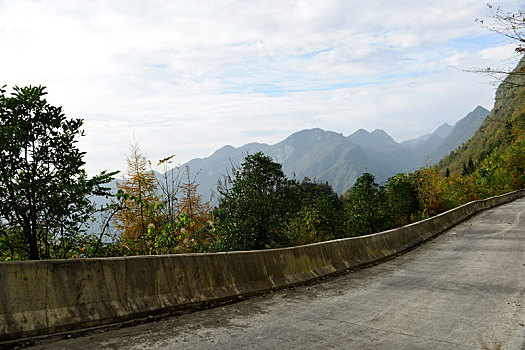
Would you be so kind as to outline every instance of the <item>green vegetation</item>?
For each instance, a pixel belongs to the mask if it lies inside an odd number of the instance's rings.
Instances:
[[[387,219],[386,194],[384,188],[375,183],[375,177],[369,173],[364,173],[356,182],[347,195],[348,197],[345,204],[345,215],[344,220],[346,224],[346,232],[350,232],[354,235],[364,235],[382,231],[387,227],[386,223]]]
[[[368,234],[400,226],[435,215],[470,201],[525,188],[525,57],[497,89],[495,106],[473,137],[435,166],[422,168],[412,173],[393,176],[382,186],[371,173],[363,173],[344,196],[339,197],[328,183],[318,183],[307,178],[300,183],[285,176],[281,165],[261,153],[250,154],[219,190],[219,206],[213,209],[197,193],[197,185],[188,167],[183,175],[167,170],[172,157],[161,160],[158,165],[164,167],[163,178],[157,177],[137,144],[132,146],[125,178],[111,204],[104,208],[96,208],[89,196],[110,196],[109,190],[104,187],[115,173],[104,173],[89,179],[84,171],[83,153],[76,148],[77,137],[82,135],[82,119],[67,119],[60,108],[47,104],[44,87],[15,88],[11,96],[0,88],[0,260],[13,260],[156,254],[278,248]],[[87,234],[86,223],[97,212],[106,213],[99,233]],[[108,239],[106,231],[111,224],[118,229],[117,239]],[[516,51],[524,53],[520,45]],[[359,157],[358,153],[346,156]]]
[[[115,210],[112,219],[119,232],[119,238],[105,245],[104,256],[151,255],[207,251],[216,240],[214,236],[214,222],[209,203],[203,202],[197,192],[198,185],[191,178],[189,170],[186,168],[184,181],[179,174],[166,171],[167,165],[171,160],[173,156],[161,160],[157,165],[163,165],[165,170],[162,178],[157,178],[148,161],[142,153],[138,144],[130,146],[131,155],[128,159],[127,175],[122,183],[116,186],[120,189],[112,206]]]
[[[167,169],[172,156],[158,162],[164,167],[164,178],[157,177],[137,144],[132,146],[125,178],[111,204],[103,209],[106,214],[100,233],[86,234],[86,221],[98,210],[88,198],[93,195],[110,195],[104,186],[115,173],[103,173],[89,180],[83,169],[82,153],[75,146],[77,136],[82,135],[80,119],[67,120],[59,107],[50,106],[43,98],[45,92],[43,87],[16,88],[10,97],[1,89],[0,160],[0,260],[15,260],[49,258],[64,258],[261,249],[284,247],[368,234],[404,225],[442,212],[472,200],[480,199],[525,187],[525,89],[522,75],[514,75],[498,89],[495,108],[472,139],[440,162],[438,166],[423,168],[409,174],[399,174],[388,179],[384,185],[377,184],[374,175],[363,173],[344,196],[338,197],[328,183],[318,183],[307,178],[300,182],[286,178],[280,164],[261,153],[249,155],[220,190],[219,206],[214,209],[197,194],[197,186],[187,167],[184,178]],[[112,240],[103,239],[106,230],[112,223],[118,230],[118,237]],[[523,59],[516,69],[519,73],[525,65]]]
[[[525,130],[525,56],[513,71],[505,78],[496,91],[496,99],[494,108],[471,139],[456,150],[452,152],[439,163],[438,167],[443,170],[448,169],[457,172],[461,171],[468,175],[474,172],[475,168],[484,167],[483,162],[493,154],[498,153],[502,156],[511,145],[517,145],[523,142]]]
[[[457,173],[462,172],[464,185],[471,187],[474,197],[481,198],[524,187],[525,181],[525,56],[513,71],[506,77],[498,88],[496,94],[496,101],[493,109],[474,136],[467,142],[440,162],[437,166],[442,172],[448,170]]]
[[[296,183],[287,179],[283,172],[280,164],[273,162],[271,158],[259,153],[248,155],[241,167],[236,173],[231,189],[221,191],[221,197],[219,205],[220,212],[223,217],[218,227],[221,239],[221,248],[228,250],[262,249],[286,245],[288,239],[284,234],[285,224],[297,208]]]
[[[83,153],[76,147],[77,137],[83,135],[81,128],[83,123],[82,119],[67,119],[60,108],[50,105],[45,99],[46,92],[43,87],[30,87],[15,87],[9,96],[4,88],[0,88],[0,256],[2,260],[17,259],[61,258],[71,257],[81,242],[86,223],[97,209],[87,197],[93,195],[106,196],[110,193],[102,186],[109,182],[115,173],[103,173],[89,180],[84,169]]]
[[[181,241],[191,225],[196,225],[194,220],[177,211],[170,230],[155,225],[155,235],[172,244],[168,252],[245,250],[274,248],[319,242],[331,239],[363,235],[401,226],[445,211],[470,201],[522,188],[525,184],[525,149],[523,145],[524,115],[522,105],[525,100],[519,74],[511,77],[512,84],[505,83],[498,91],[497,97],[505,96],[505,100],[498,99],[494,110],[471,140],[454,152],[437,166],[423,168],[409,174],[398,174],[388,179],[384,185],[377,184],[373,174],[363,173],[344,196],[338,197],[328,183],[317,183],[306,178],[300,183],[285,176],[281,165],[261,153],[249,155],[219,191],[219,205],[207,219],[207,225],[201,220],[198,236],[193,235],[188,245],[188,237]],[[152,239],[153,226],[150,222],[149,236],[143,235],[142,239]],[[163,208],[166,202],[165,197],[154,208]],[[199,205],[200,199],[195,198],[193,206]],[[201,218],[206,217],[206,210],[201,210]],[[156,250],[149,250],[148,254],[155,254]],[[523,60],[516,69],[523,67]]]

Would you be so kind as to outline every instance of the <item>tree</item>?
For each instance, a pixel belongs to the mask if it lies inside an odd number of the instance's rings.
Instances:
[[[385,189],[388,206],[389,227],[396,227],[408,224],[412,221],[412,216],[417,213],[419,208],[418,201],[418,194],[414,176],[410,174],[400,173],[393,177],[389,178],[385,186]]]
[[[165,227],[168,226],[174,227],[176,226],[179,214],[177,211],[178,202],[178,198],[177,198],[181,182],[180,172],[175,168],[169,168],[173,163],[173,159],[176,155],[172,155],[160,160],[157,164],[157,169],[161,168],[156,172],[160,172],[162,175],[158,177],[156,175],[157,186],[162,197],[163,211],[163,223]]]
[[[282,170],[281,165],[259,152],[253,155],[248,155],[238,171],[237,170],[230,190],[220,189],[219,210],[223,218],[219,225],[219,229],[223,249],[231,250],[260,249],[286,245],[288,241],[283,229],[288,220],[297,209],[298,201],[294,201],[294,195],[297,188],[296,182],[287,179]]]
[[[118,189],[122,191],[126,196],[122,197],[122,209],[116,215],[114,220],[117,227],[121,232],[122,237],[126,240],[135,240],[146,236],[151,225],[155,226],[157,222],[157,210],[160,197],[157,193],[157,182],[154,172],[148,169],[148,162],[141,150],[139,144],[136,142],[130,145],[130,154],[127,158],[128,167],[122,183],[117,183]]]
[[[515,12],[505,11],[500,7],[494,7],[490,4],[486,4],[492,12],[489,20],[475,19],[482,27],[499,35],[500,35],[516,44],[515,51],[518,55],[525,55],[525,11],[521,10]],[[524,87],[525,67],[511,71],[503,69],[496,69],[488,67],[483,69],[469,70],[471,72],[487,74],[499,81],[505,86],[509,86]]]
[[[422,211],[421,213],[424,218],[438,214],[446,210],[447,208],[444,198],[446,191],[446,185],[445,178],[442,177],[438,169],[434,166],[431,166],[417,170],[412,174],[415,178],[415,183],[417,190],[420,210]]]
[[[316,226],[316,230],[320,240],[324,240],[342,237],[341,212],[343,208],[343,204],[336,193],[330,185],[326,181],[325,183],[312,181],[308,178],[304,178],[300,186],[302,198],[302,204],[303,208],[309,208],[317,214],[318,218]]]
[[[66,257],[68,252],[84,229],[84,225],[96,209],[88,197],[92,195],[109,196],[109,189],[103,187],[117,172],[108,173],[104,172],[92,178],[88,178],[84,166],[83,156],[86,154],[77,148],[77,137],[85,135],[81,129],[83,119],[67,119],[60,107],[50,105],[44,97],[47,93],[44,87],[15,87],[9,96],[4,87],[0,89],[0,211],[2,234],[7,232],[19,234],[27,255],[30,259],[49,258],[53,250],[56,257]]]
[[[181,195],[178,204],[178,209],[179,215],[184,215],[186,218],[188,223],[185,229],[189,236],[187,242],[192,241],[192,246],[196,246],[198,250],[202,250],[203,243],[206,238],[206,229],[208,225],[208,219],[210,215],[211,207],[209,202],[202,202],[202,196],[197,191],[199,185],[196,182],[195,178],[191,178],[190,170],[189,166],[186,166],[185,173],[186,181],[180,185],[180,189]]]
[[[365,172],[357,179],[350,191],[350,194],[345,205],[345,213],[348,231],[353,235],[362,235],[374,233],[383,230],[386,226],[385,190],[375,182],[375,178],[372,174]]]
[[[474,164],[472,157],[469,157],[467,164],[463,163],[462,174],[462,176],[468,176],[472,174],[476,169],[476,167]]]

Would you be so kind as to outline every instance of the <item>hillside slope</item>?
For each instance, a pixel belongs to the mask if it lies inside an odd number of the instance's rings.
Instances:
[[[479,129],[474,134],[472,138],[439,162],[438,167],[444,170],[448,168],[451,172],[460,172],[466,163],[468,165],[470,158],[474,165],[478,166],[489,156],[495,152],[502,152],[517,143],[523,140],[525,131],[525,57],[523,57],[511,74],[505,78],[496,91],[494,107],[487,118],[486,117]]]

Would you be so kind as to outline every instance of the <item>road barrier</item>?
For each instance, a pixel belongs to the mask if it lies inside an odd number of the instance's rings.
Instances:
[[[10,262],[0,262],[0,341],[4,341],[91,327],[229,300],[304,283],[380,261],[408,250],[466,219],[478,212],[513,200],[525,195],[525,189],[484,200],[471,202],[431,218],[399,228],[365,236],[335,240],[319,243],[280,249],[218,253],[83,259]]]

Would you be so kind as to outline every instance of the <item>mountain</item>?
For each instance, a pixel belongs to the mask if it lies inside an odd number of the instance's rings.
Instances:
[[[394,139],[383,130],[377,129],[370,133],[363,129],[359,129],[359,130],[352,134],[347,137],[354,143],[359,145],[363,147],[378,151],[388,151],[392,147],[396,147],[400,145],[394,141]]]
[[[194,159],[173,170],[174,172],[181,171],[188,165],[192,175],[199,184],[199,190],[204,199],[208,199],[211,193],[215,192],[218,181],[221,177],[232,173],[232,167],[238,167],[247,154],[262,152],[282,164],[283,170],[287,175],[300,181],[305,177],[329,183],[340,195],[350,188],[358,177],[365,171],[371,172],[380,183],[397,173],[412,171],[427,164],[431,161],[439,161],[438,155],[448,153],[467,140],[475,131],[488,111],[479,106],[453,126],[446,123],[437,128],[433,133],[424,135],[418,138],[398,143],[383,130],[378,129],[371,132],[361,129],[346,137],[342,134],[317,128],[304,130],[294,133],[278,143],[271,145],[260,143],[250,143],[237,148],[228,145],[217,150],[210,157]]]
[[[496,90],[495,101],[494,107],[471,138],[460,147],[439,162],[438,166],[443,170],[448,168],[451,171],[461,172],[464,164],[467,164],[471,158],[473,163],[478,166],[488,157],[496,153],[503,154],[513,147],[523,147],[523,141],[525,138],[525,57],[523,57],[512,72],[506,77]],[[521,142],[521,146],[517,145]]]
[[[433,133],[423,135],[414,139],[398,143],[383,130],[379,129],[369,132],[361,128],[349,136],[317,128],[300,131],[273,145],[261,143],[250,143],[237,148],[227,145],[217,150],[207,158],[197,158],[169,171],[168,176],[181,175],[188,165],[191,175],[199,185],[199,191],[205,200],[211,199],[213,203],[217,203],[216,189],[219,179],[232,174],[232,168],[238,168],[247,154],[262,152],[282,164],[283,170],[287,175],[300,181],[305,177],[329,183],[337,193],[341,194],[348,190],[362,173],[367,171],[373,174],[378,182],[384,182],[390,177],[400,172],[409,172],[438,161],[441,157],[465,142],[475,133],[488,111],[479,106],[453,126],[446,123],[437,128]],[[107,203],[108,199],[98,198],[93,199],[99,204]],[[160,180],[163,174],[155,174]],[[210,196],[213,192],[216,196]]]
[[[438,161],[470,139],[479,128],[484,120],[490,112],[486,109],[478,105],[473,111],[467,114],[468,115],[455,124],[446,137],[445,141],[432,152],[431,157],[433,160]]]
[[[445,138],[449,136],[452,131],[454,127],[447,123],[444,123],[434,131],[433,135],[437,136],[441,138]]]
[[[443,142],[453,129],[453,126],[447,123],[445,123],[440,126],[432,133],[425,134],[414,139],[407,140],[402,142],[401,145],[405,147],[409,147],[413,148],[420,147],[430,140],[428,139],[434,138],[435,140],[439,140],[439,142]],[[434,144],[435,142],[430,141],[430,144]]]

